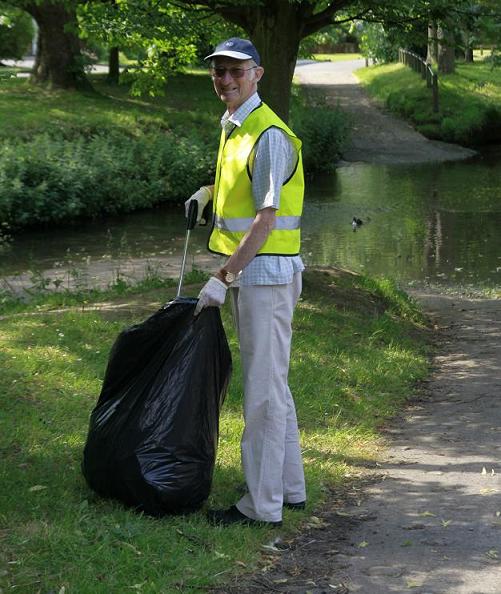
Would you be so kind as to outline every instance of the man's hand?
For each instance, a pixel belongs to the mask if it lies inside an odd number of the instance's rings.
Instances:
[[[190,202],[194,200],[198,203],[197,218],[196,222],[200,223],[202,215],[204,209],[208,203],[212,198],[212,192],[211,187],[207,186],[203,186],[188,199],[185,203],[185,216],[188,217],[188,214]]]
[[[197,305],[195,309],[194,315],[197,316],[203,308],[213,306],[219,307],[223,305],[225,301],[227,289],[227,285],[217,278],[212,276],[199,293]]]

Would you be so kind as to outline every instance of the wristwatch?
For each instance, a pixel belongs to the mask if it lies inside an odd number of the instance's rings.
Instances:
[[[233,273],[229,271],[224,268],[222,268],[218,271],[217,275],[225,284],[229,286],[235,281],[236,275]]]

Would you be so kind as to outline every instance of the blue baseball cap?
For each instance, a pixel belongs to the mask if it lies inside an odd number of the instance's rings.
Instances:
[[[248,40],[234,37],[227,40],[217,45],[213,53],[204,58],[204,61],[217,56],[224,56],[240,60],[245,60],[252,59],[258,65],[260,65],[260,57],[258,52],[252,42]]]

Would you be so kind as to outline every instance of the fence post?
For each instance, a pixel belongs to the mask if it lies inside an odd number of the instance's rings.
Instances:
[[[433,106],[433,110],[436,114],[439,110],[438,87],[438,78],[436,74],[432,72],[432,86]]]
[[[413,52],[400,48],[399,47],[398,54],[399,61],[408,66],[418,73],[420,73],[422,78],[426,81],[427,87],[432,89],[433,110],[436,114],[439,110],[438,83],[438,77],[436,73],[434,73],[430,65],[425,62],[422,58]]]

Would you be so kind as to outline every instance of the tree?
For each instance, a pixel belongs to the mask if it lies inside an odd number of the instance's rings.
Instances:
[[[377,2],[373,0],[246,0],[177,0],[177,4],[199,11],[203,8],[219,15],[241,27],[256,46],[261,55],[265,71],[260,87],[263,98],[286,120],[288,116],[291,84],[300,42],[304,38],[328,26],[355,20],[382,23],[391,27],[403,26],[408,23],[422,23],[424,31],[432,13],[435,18],[445,17],[452,6],[462,5],[467,0],[382,0]]]
[[[38,37],[37,52],[31,78],[32,82],[50,87],[90,89],[92,88],[85,75],[84,66],[84,59],[81,53],[81,46],[78,34],[78,26],[76,14],[78,0],[5,0],[9,5],[25,11],[35,19],[38,27]]]
[[[438,46],[437,29],[437,25],[436,21],[430,21],[428,24],[427,49],[427,55],[426,60],[428,64],[433,65],[438,64]]]
[[[108,71],[107,82],[112,85],[118,85],[119,83],[120,72],[119,59],[119,48],[115,46],[109,49],[108,64]]]
[[[437,57],[439,74],[452,74],[455,70],[455,43],[453,29],[451,23],[445,20],[439,22],[437,26],[437,31],[438,53]]]
[[[20,10],[0,4],[0,59],[12,59],[17,60],[22,58],[25,54],[30,45],[33,35],[33,27],[30,16]]]
[[[168,77],[196,60],[197,45],[200,29],[197,20],[190,14],[176,6],[167,0],[109,0],[101,2],[89,0],[80,6],[79,15],[83,36],[93,38],[111,47],[120,47],[123,51],[135,54],[138,64],[126,72],[122,78],[131,84],[131,93],[138,95],[145,93],[152,95],[163,94]]]

